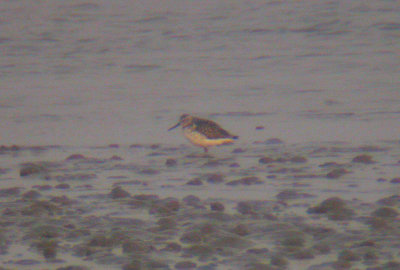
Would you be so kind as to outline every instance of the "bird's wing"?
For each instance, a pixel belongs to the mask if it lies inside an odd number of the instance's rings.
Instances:
[[[216,123],[210,120],[202,119],[196,119],[194,120],[195,130],[203,134],[209,139],[232,138],[237,136],[232,135],[227,131],[222,128]]]

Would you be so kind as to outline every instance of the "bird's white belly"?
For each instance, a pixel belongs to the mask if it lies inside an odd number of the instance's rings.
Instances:
[[[209,139],[204,135],[200,133],[196,132],[194,132],[188,129],[184,129],[183,132],[186,138],[193,144],[197,146],[203,147],[207,147],[219,145],[228,144],[233,143],[233,140],[229,138],[211,139]]]

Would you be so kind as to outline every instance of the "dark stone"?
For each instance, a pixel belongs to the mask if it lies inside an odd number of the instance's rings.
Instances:
[[[264,142],[267,144],[282,144],[283,142],[281,139],[277,138],[271,138],[267,140]]]
[[[209,174],[207,177],[207,182],[215,184],[224,182],[224,176],[221,174]]]
[[[212,202],[210,205],[210,207],[212,211],[216,211],[223,212],[225,210],[225,206],[220,202]]]
[[[177,165],[177,161],[175,159],[169,158],[168,158],[165,163],[166,166],[169,167],[173,167]]]
[[[231,152],[235,154],[242,153],[246,152],[246,150],[242,148],[236,148]]]
[[[66,183],[61,183],[63,184],[59,184],[54,187],[57,189],[69,189],[70,187],[70,185]]]
[[[0,197],[16,196],[20,194],[20,191],[23,189],[19,187],[11,187],[13,188],[8,188],[0,189]]]
[[[200,205],[201,201],[201,199],[194,195],[188,195],[181,200],[186,204],[190,206],[196,206],[196,207]]]
[[[38,191],[34,190],[29,190],[31,191],[28,191],[21,195],[25,199],[31,200],[36,199],[40,197],[41,197],[41,195]]]
[[[119,186],[118,186],[114,188],[113,188],[109,195],[110,195],[111,198],[114,199],[126,198],[131,196],[129,192],[126,191]]]
[[[109,146],[107,147],[112,148],[119,148],[120,147],[119,144],[109,144]]]
[[[252,176],[248,177],[244,177],[240,179],[231,181],[226,183],[226,185],[236,186],[237,185],[245,185],[249,186],[250,185],[254,185],[263,184],[264,182],[264,181],[259,179],[259,178],[255,176]]]
[[[399,184],[400,182],[400,177],[395,177],[397,178],[394,178],[389,182],[395,184]]]
[[[196,179],[191,180],[186,183],[186,185],[190,185],[197,186],[203,185],[203,182],[198,178],[194,178]]]
[[[362,154],[360,155],[359,155],[353,158],[352,161],[354,163],[355,163],[372,164],[376,162],[374,160],[373,162],[372,156],[366,154]]]
[[[327,173],[326,177],[329,179],[335,179],[339,178],[348,173],[349,173],[346,169],[342,168],[334,168],[334,169]]]
[[[275,160],[269,157],[263,157],[261,158],[257,161],[261,164],[268,164],[274,162]]]
[[[307,158],[306,158],[302,156],[295,156],[291,158],[290,157],[289,161],[295,163],[305,163],[307,162]]]
[[[114,155],[109,159],[112,161],[121,161],[124,159],[119,156],[115,155]]]
[[[383,218],[394,218],[398,216],[398,212],[394,209],[389,207],[381,207],[372,213],[372,216]]]
[[[85,266],[78,266],[73,265],[69,266],[61,267],[57,268],[57,270],[89,270],[89,268]]]
[[[315,214],[327,214],[329,219],[334,220],[347,220],[354,216],[354,211],[346,207],[346,203],[341,199],[337,197],[332,197],[325,200],[317,206],[316,207],[312,207],[307,210],[308,213]]]
[[[83,160],[87,159],[86,157],[81,154],[73,154],[69,156],[65,159],[69,161],[72,160]]]
[[[32,175],[45,174],[47,173],[47,169],[44,167],[43,166],[31,163],[27,163],[29,164],[24,164],[22,168],[20,170],[20,176],[23,177],[31,176]]]

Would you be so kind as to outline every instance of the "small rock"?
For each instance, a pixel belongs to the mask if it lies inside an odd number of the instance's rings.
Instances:
[[[372,230],[376,230],[385,229],[389,227],[389,225],[387,219],[382,218],[378,217],[372,217],[366,221],[366,224],[370,225],[370,227]]]
[[[212,183],[215,184],[224,182],[224,176],[221,174],[211,174],[207,176],[207,181],[208,183]]]
[[[307,210],[308,213],[315,214],[327,214],[329,219],[334,220],[347,220],[351,218],[354,214],[354,211],[346,207],[346,203],[341,199],[337,197],[332,197],[325,200],[317,206],[316,207],[312,207]]]
[[[293,163],[305,163],[307,162],[307,158],[306,158],[302,156],[295,156],[289,159],[289,161]]]
[[[247,249],[246,252],[247,254],[262,255],[268,255],[269,251],[268,248],[249,248],[251,249]]]
[[[188,195],[181,200],[186,204],[190,206],[199,206],[201,202],[201,199],[194,195]]]
[[[86,157],[81,154],[73,154],[69,156],[65,159],[69,161],[72,160],[82,160],[87,159]]]
[[[109,144],[108,147],[111,148],[119,148],[120,147],[119,144]]]
[[[254,129],[259,130],[263,130],[266,128],[263,126],[256,126],[256,128]]]
[[[372,216],[383,218],[394,218],[398,216],[398,212],[394,209],[389,207],[381,207],[372,213]]]
[[[54,187],[57,189],[69,189],[70,187],[70,185],[66,183],[61,183],[63,184],[59,184]]]
[[[177,165],[177,161],[176,160],[172,158],[168,158],[165,163],[166,166],[169,167],[175,167]]]
[[[246,152],[246,150],[242,148],[235,148],[232,152],[232,153],[237,154],[238,153],[242,153]]]
[[[252,176],[248,177],[244,177],[240,179],[231,181],[225,184],[228,185],[232,186],[241,185],[247,185],[245,186],[256,185],[263,184],[264,182],[264,181],[259,179],[259,178],[255,176]]]
[[[117,199],[129,197],[131,196],[130,193],[126,191],[119,186],[113,188],[109,195],[113,199]]]
[[[263,157],[261,158],[257,161],[261,164],[268,164],[274,162],[275,160],[269,157]]]
[[[19,187],[12,187],[10,188],[6,188],[0,189],[0,197],[16,196],[20,194],[20,191],[23,189]]]
[[[124,159],[122,157],[115,155],[114,155],[108,160],[115,161],[121,161]]]
[[[359,155],[353,158],[352,161],[354,163],[355,163],[372,164],[376,162],[374,160],[373,162],[372,156],[366,154],[362,154],[360,155]]]
[[[336,168],[332,170],[328,173],[327,173],[326,177],[329,179],[335,179],[339,178],[344,175],[348,173],[349,173],[346,169],[342,168]]]
[[[210,205],[210,207],[212,211],[216,211],[223,212],[225,209],[224,205],[220,202],[212,202]]]
[[[31,191],[28,191],[21,195],[25,199],[31,200],[36,199],[40,197],[41,197],[41,195],[38,191],[34,190],[29,190]]]
[[[397,178],[394,178],[389,182],[395,184],[399,184],[400,182],[400,177],[395,177]]]
[[[197,186],[203,185],[203,182],[198,178],[194,178],[196,179],[191,180],[186,183],[186,185],[190,185]]]
[[[237,207],[236,206],[238,212],[241,214],[246,215],[250,214],[254,214],[255,213],[253,207],[253,206],[250,202],[242,201],[240,202],[238,202]]]
[[[239,168],[240,166],[240,164],[236,162],[232,162],[234,163],[229,164],[229,167],[234,168]]]
[[[145,169],[143,169],[138,172],[139,174],[150,175],[155,175],[160,173],[160,171],[155,169],[147,168]]]
[[[20,175],[21,177],[25,177],[33,175],[43,174],[47,174],[47,172],[48,172],[46,168],[40,165],[31,163],[26,163],[28,164],[24,164],[22,168],[20,170]]]
[[[377,201],[379,202],[376,203],[388,206],[391,206],[400,205],[400,195],[394,195],[386,197],[385,197]]]
[[[283,142],[281,139],[277,138],[271,138],[267,140],[264,142],[267,144],[282,144]]]
[[[85,266],[70,265],[71,266],[60,267],[56,269],[58,270],[89,270],[89,268]]]
[[[180,204],[178,200],[173,198],[167,198],[156,203],[149,209],[149,213],[152,214],[166,215],[170,215],[174,212],[177,212],[180,208]]]

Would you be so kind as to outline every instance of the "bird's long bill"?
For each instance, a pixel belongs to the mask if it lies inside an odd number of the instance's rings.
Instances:
[[[181,123],[179,121],[177,124],[172,127],[168,129],[168,131],[172,130],[178,127]]]

